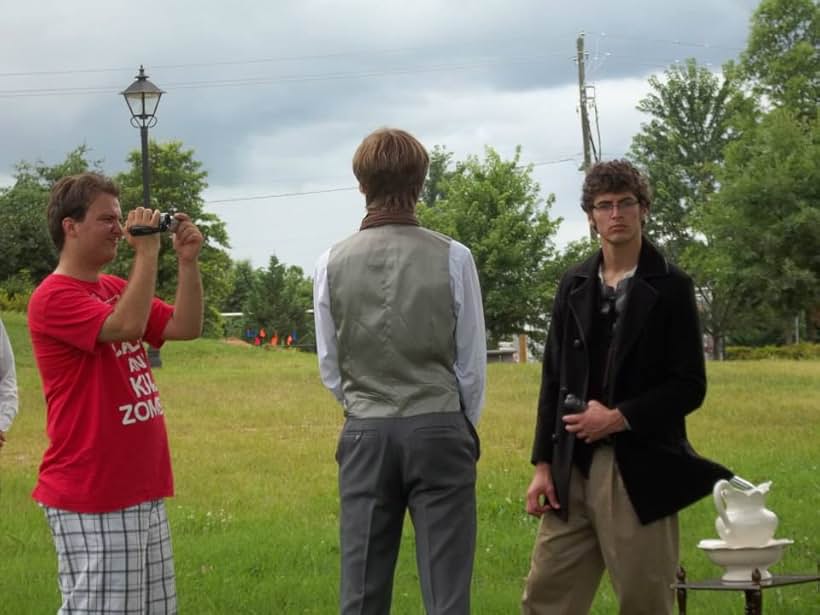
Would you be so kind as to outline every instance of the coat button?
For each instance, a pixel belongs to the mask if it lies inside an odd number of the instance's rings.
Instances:
[[[555,433],[552,435],[552,439],[553,443],[557,443],[559,439],[559,438],[558,434]]]
[[[582,347],[582,343],[580,339],[578,338],[577,338],[573,340],[573,347],[577,349],[579,349]]]

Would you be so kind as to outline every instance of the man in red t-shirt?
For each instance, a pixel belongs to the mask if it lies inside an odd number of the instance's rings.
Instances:
[[[163,499],[174,494],[163,408],[142,341],[159,348],[165,340],[194,339],[202,333],[203,295],[198,259],[204,237],[186,214],[175,213],[173,244],[178,260],[178,284],[174,306],[154,298],[160,245],[160,213],[140,206],[129,213],[123,227],[117,187],[107,178],[92,172],[63,178],[52,189],[47,211],[49,231],[59,253],[58,267],[35,289],[28,307],[29,329],[47,404],[47,433],[49,440],[32,497],[44,508],[55,541],[62,603],[60,612],[176,614],[176,590],[169,529]],[[124,237],[134,251],[134,263],[128,281],[100,272],[116,256],[118,245]],[[148,234],[131,233],[139,225]]]

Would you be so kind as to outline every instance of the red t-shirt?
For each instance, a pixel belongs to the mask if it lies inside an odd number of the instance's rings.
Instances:
[[[44,455],[33,497],[37,501],[51,507],[83,513],[109,512],[147,501],[173,495],[173,482],[163,409],[142,341],[102,343],[96,338],[126,286],[126,280],[102,273],[97,282],[86,282],[65,275],[51,274],[33,292],[28,308],[28,322],[35,357],[40,371],[47,407],[47,433],[50,443]],[[173,307],[154,298],[144,340],[158,348],[163,344],[162,332],[173,314]]]

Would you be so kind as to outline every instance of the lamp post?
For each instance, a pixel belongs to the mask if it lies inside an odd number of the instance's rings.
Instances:
[[[148,153],[148,129],[157,123],[155,115],[161,96],[165,93],[150,81],[144,71],[142,64],[134,82],[121,93],[125,99],[131,114],[131,125],[140,128],[142,165],[143,207],[150,207],[150,169]]]
[[[150,207],[150,171],[148,141],[148,129],[157,123],[155,115],[161,96],[164,92],[150,81],[144,71],[142,64],[134,82],[121,92],[131,113],[131,125],[140,129],[143,196],[143,207]],[[162,363],[160,357],[159,350],[149,345],[147,353],[151,367],[161,367]]]

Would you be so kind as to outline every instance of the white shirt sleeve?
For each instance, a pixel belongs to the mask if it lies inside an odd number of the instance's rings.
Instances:
[[[481,293],[477,272],[471,252],[462,244],[452,239],[450,246],[449,257],[450,282],[456,318],[455,340],[456,344],[456,356],[454,368],[464,412],[473,425],[477,425],[484,403],[486,376],[486,334]]]
[[[334,395],[340,403],[344,404],[344,398],[341,385],[341,376],[338,363],[338,350],[336,338],[335,326],[330,308],[330,292],[327,271],[330,249],[320,256],[315,268],[313,296],[315,329],[320,376],[323,383]]]
[[[0,431],[8,431],[18,411],[18,396],[15,364],[14,357],[8,336],[1,320],[0,323]]]

